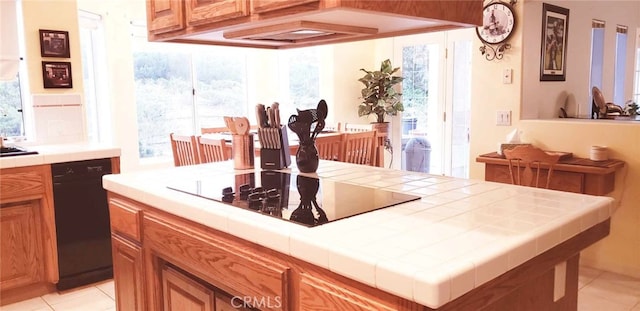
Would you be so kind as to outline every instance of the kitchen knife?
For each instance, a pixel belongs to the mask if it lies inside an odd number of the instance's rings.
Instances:
[[[279,108],[279,104],[278,102],[274,102],[271,106],[271,108],[274,112],[275,127],[273,124],[274,127],[279,128],[281,127],[280,116]]]
[[[269,126],[268,123],[268,119],[265,107],[263,104],[257,104],[256,107],[256,115],[259,127],[260,127],[264,128]]]
[[[270,127],[275,128],[276,126],[275,114],[275,110],[272,108],[268,108],[267,110],[268,118],[269,122],[268,122]]]

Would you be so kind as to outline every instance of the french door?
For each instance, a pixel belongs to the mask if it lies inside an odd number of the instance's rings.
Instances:
[[[394,63],[401,67],[401,73],[404,78],[402,86],[404,110],[401,125],[395,127],[395,135],[392,140],[394,149],[394,158],[401,158],[392,165],[405,170],[428,172],[434,174],[468,178],[471,71],[472,44],[475,33],[473,28],[400,37],[394,38]]]

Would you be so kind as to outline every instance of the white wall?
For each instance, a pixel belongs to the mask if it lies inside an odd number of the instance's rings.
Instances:
[[[625,77],[625,99],[631,99],[633,91],[633,71],[635,62],[636,30],[640,25],[640,1],[617,1],[611,0],[601,1],[545,1],[543,2],[570,9],[569,16],[566,81],[539,81],[542,28],[542,0],[530,0],[524,2],[523,21],[524,28],[523,37],[523,64],[522,119],[542,119],[557,118],[560,112],[559,108],[566,104],[568,116],[589,117],[591,105],[589,98],[591,90],[590,79],[591,47],[591,20],[596,19],[606,21],[605,36],[604,70],[602,91],[607,101],[613,101],[613,83],[616,39],[616,25],[624,25],[629,27],[627,50],[627,69]],[[623,107],[625,103],[615,103]]]

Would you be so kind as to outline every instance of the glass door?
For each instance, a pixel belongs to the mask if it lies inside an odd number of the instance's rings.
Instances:
[[[471,51],[474,32],[468,29],[401,37],[394,39],[394,63],[400,63],[404,80],[402,84],[403,102],[405,109],[402,115],[401,139],[394,139],[394,150],[400,150],[399,154],[401,161],[395,165],[404,170],[426,172],[433,174],[461,177],[468,177],[469,146],[470,94],[471,60]]]

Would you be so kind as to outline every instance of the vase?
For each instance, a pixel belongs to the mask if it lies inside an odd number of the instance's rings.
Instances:
[[[317,149],[315,145],[315,140],[310,140],[300,144],[297,151],[296,156],[296,160],[297,166],[300,171],[304,173],[309,173],[316,172],[319,164],[319,158]]]

